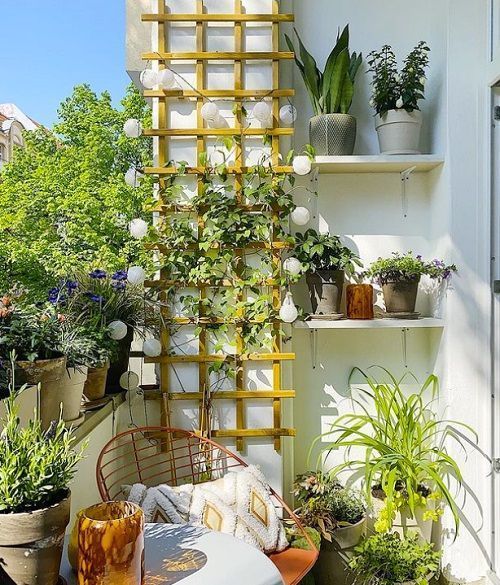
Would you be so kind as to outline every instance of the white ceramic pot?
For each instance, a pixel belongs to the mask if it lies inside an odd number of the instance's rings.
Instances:
[[[408,113],[405,109],[399,109],[395,110],[390,110],[381,116],[377,115],[375,119],[375,125],[378,135],[380,150],[381,154],[391,155],[414,154],[420,154],[419,143],[420,145],[420,135],[422,123],[422,114],[418,109]]]
[[[433,520],[424,520],[423,516],[426,510],[435,508],[435,500],[427,500],[427,507],[416,507],[414,518],[411,516],[409,508],[404,508],[396,514],[391,532],[396,532],[404,537],[409,531],[419,533],[425,542],[431,542],[433,526]],[[375,523],[384,504],[382,500],[374,498],[372,503],[373,509],[369,519],[369,530],[373,532]]]

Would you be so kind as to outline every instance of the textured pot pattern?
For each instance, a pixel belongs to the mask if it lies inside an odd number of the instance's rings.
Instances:
[[[88,368],[87,377],[83,389],[83,393],[88,400],[92,401],[100,399],[104,397],[106,392],[106,383],[109,367],[110,367],[108,362],[104,366],[97,368]]]
[[[414,154],[420,154],[420,137],[422,122],[422,115],[420,111],[416,110],[409,112],[403,109],[391,110],[381,116],[377,115],[375,119],[375,125],[378,136],[380,150],[381,154],[391,155]]]
[[[382,286],[383,295],[387,313],[411,313],[415,311],[416,302],[420,277],[418,279],[406,280],[399,280],[385,283]]]
[[[353,550],[360,542],[366,533],[367,522],[365,518],[354,525],[337,529],[332,536],[332,543],[322,539],[319,557],[313,571],[316,585],[352,585],[354,578],[349,570],[348,563]]]
[[[106,385],[106,394],[115,394],[120,392],[123,390],[120,385],[119,382],[121,375],[129,369],[129,363],[131,347],[133,340],[134,332],[132,327],[128,327],[128,332],[125,338],[119,341],[118,354],[115,359],[111,362],[107,376]]]
[[[315,148],[316,154],[320,156],[324,155],[331,156],[352,155],[354,150],[357,126],[356,118],[347,114],[323,114],[311,118],[309,130],[310,134],[310,143]]]
[[[27,513],[11,514],[0,514],[0,583],[13,583],[17,585],[56,585],[59,576],[65,531],[70,519],[70,495],[58,503],[48,508]]]
[[[327,315],[340,313],[340,309],[345,278],[345,271],[320,270],[313,273],[310,272],[306,274],[306,280],[308,285],[312,308],[313,313],[317,315]]]

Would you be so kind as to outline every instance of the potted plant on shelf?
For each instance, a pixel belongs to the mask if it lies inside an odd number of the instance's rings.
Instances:
[[[316,585],[329,585],[333,583],[344,584],[348,577],[345,560],[347,552],[360,543],[366,532],[366,509],[364,501],[360,493],[354,490],[343,487],[337,480],[329,475],[317,471],[297,476],[294,488],[294,494],[300,506],[297,512],[304,526],[317,530],[321,536],[320,554],[314,569],[314,573]]]
[[[431,297],[431,315],[436,318],[442,318],[444,311],[444,301],[447,291],[450,287],[450,284],[452,277],[458,270],[456,264],[447,265],[443,260],[435,259],[427,264],[426,274],[430,277],[431,285],[429,290]]]
[[[343,316],[340,312],[341,301],[346,274],[352,276],[355,271],[355,266],[362,266],[359,257],[347,247],[343,245],[339,237],[320,233],[313,229],[308,229],[304,234],[296,233],[294,255],[302,264],[306,272],[306,280],[308,285],[312,308],[314,315],[320,315],[324,318],[336,319]]]
[[[323,73],[319,70],[315,60],[306,49],[301,40],[299,34],[295,31],[299,42],[300,58],[295,57],[295,61],[301,73],[312,104],[315,116],[310,120],[310,142],[318,155],[353,155],[356,137],[356,119],[348,113],[353,99],[355,78],[362,61],[362,55],[355,52],[351,54],[349,48],[349,25],[337,36],[336,44],[328,58]],[[291,39],[285,34],[287,43],[291,51],[295,52],[294,45]]]
[[[405,59],[402,70],[398,72],[396,57],[391,47],[385,44],[380,51],[373,51],[368,57],[369,72],[373,73],[373,89],[371,103],[376,112],[376,126],[381,154],[419,154],[420,133],[422,124],[422,115],[419,108],[418,102],[424,99],[425,83],[425,71],[429,63],[428,54],[430,50],[425,42],[421,40]]]
[[[380,258],[372,264],[365,274],[381,286],[385,303],[387,316],[396,317],[416,317],[415,308],[419,283],[422,275],[426,273],[427,266],[420,255],[414,256],[411,251],[403,255],[395,251],[390,258]]]
[[[9,397],[5,400],[6,414],[1,421],[0,462],[0,582],[28,585],[57,585],[65,532],[70,516],[70,497],[69,486],[82,455],[73,449],[73,439],[61,420],[53,422],[48,430],[43,431],[40,420],[31,421],[24,429],[20,425],[16,403],[17,394],[13,380]],[[12,377],[14,378],[15,364],[12,356]]]
[[[441,553],[433,551],[433,544],[422,542],[417,535],[411,535],[404,539],[397,534],[377,534],[367,539],[356,548],[355,554],[349,564],[356,581],[368,585],[394,585],[398,584],[413,585],[428,585],[430,579],[439,575]]]
[[[69,311],[76,315],[82,315],[91,321],[97,319],[105,328],[109,328],[109,334],[111,338],[118,342],[116,351],[110,363],[106,381],[106,392],[111,394],[121,392],[119,381],[121,375],[129,369],[129,363],[131,346],[135,333],[142,335],[146,324],[146,313],[152,308],[143,287],[144,273],[140,267],[134,267],[133,279],[127,270],[118,271],[113,274],[107,274],[104,270],[96,269],[88,274],[79,275],[74,279],[77,284]],[[106,362],[99,369],[101,375],[106,367]]]
[[[350,384],[354,373],[361,373],[363,381],[362,399],[352,398],[355,412],[338,417],[332,425],[331,430],[320,438],[332,437],[332,442],[322,450],[329,452],[341,448],[345,449],[345,461],[333,467],[331,474],[337,475],[346,470],[363,474],[367,500],[376,512],[374,528],[378,532],[396,530],[406,535],[410,529],[419,529],[425,539],[430,540],[433,521],[437,521],[442,514],[444,505],[448,505],[453,516],[457,533],[459,525],[458,505],[446,481],[452,476],[461,486],[462,478],[458,463],[448,453],[447,442],[452,441],[464,448],[458,431],[470,433],[472,441],[478,441],[475,432],[468,426],[460,422],[440,419],[435,412],[435,405],[438,395],[438,379],[432,374],[418,390],[410,394],[404,393],[402,387],[405,382],[415,383],[415,378],[406,376],[398,380],[384,368],[379,368],[388,381],[379,381],[354,367],[349,379]]]

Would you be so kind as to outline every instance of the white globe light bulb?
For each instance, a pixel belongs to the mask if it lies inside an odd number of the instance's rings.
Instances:
[[[293,169],[295,174],[303,176],[309,174],[312,169],[312,163],[308,156],[296,156],[293,161]]]
[[[288,104],[281,107],[279,115],[280,121],[284,124],[288,125],[292,125],[296,121],[298,116],[296,108],[292,104]]]
[[[288,323],[293,323],[297,319],[298,315],[298,311],[293,300],[292,293],[288,292],[286,295],[279,313],[280,318],[283,322]]]
[[[140,81],[144,88],[149,89],[154,89],[154,87],[158,85],[158,73],[150,69],[146,69],[141,72],[140,77]]]
[[[299,275],[302,271],[302,264],[296,257],[292,257],[285,260],[283,264],[283,267],[286,272],[294,276]]]
[[[127,275],[127,279],[130,284],[135,285],[141,285],[144,283],[146,276],[145,272],[143,268],[139,266],[133,266],[128,269]]]
[[[129,224],[129,231],[132,237],[139,240],[144,238],[147,234],[148,230],[148,226],[147,222],[139,218],[137,218],[132,220]]]
[[[134,390],[138,388],[140,381],[139,377],[136,373],[131,371],[128,371],[123,373],[120,377],[119,381],[120,387],[126,390]]]
[[[308,209],[304,207],[297,207],[291,214],[291,219],[293,223],[299,226],[305,225],[309,222],[311,217],[310,213]]]
[[[214,122],[220,116],[220,112],[218,107],[216,103],[212,102],[206,102],[202,107],[201,111],[201,115],[204,120],[208,122]]]
[[[140,120],[132,118],[127,120],[124,124],[123,129],[126,136],[130,138],[137,138],[141,136],[143,132],[143,126]]]
[[[216,118],[213,119],[208,121],[209,126],[212,128],[224,128],[229,126],[229,125],[227,121],[224,117],[219,114]]]
[[[162,346],[160,341],[156,339],[146,339],[143,344],[143,352],[146,356],[151,357],[159,357],[162,352]]]
[[[128,328],[126,324],[119,320],[110,322],[108,326],[108,331],[110,338],[117,341],[121,340],[125,338],[128,332]]]
[[[128,186],[136,188],[140,186],[140,180],[143,176],[142,172],[134,168],[131,168],[126,172],[125,177],[125,181]]]
[[[169,69],[164,69],[159,71],[158,76],[158,84],[160,88],[165,89],[170,89],[174,87],[176,83],[175,73]]]
[[[253,117],[258,120],[263,124],[269,123],[271,119],[272,113],[271,107],[264,101],[261,101],[256,104],[253,109]]]

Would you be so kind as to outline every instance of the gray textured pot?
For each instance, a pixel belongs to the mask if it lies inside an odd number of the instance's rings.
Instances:
[[[316,155],[323,156],[329,156],[352,155],[354,150],[357,124],[356,119],[348,114],[323,114],[311,118],[310,123],[310,143],[315,149]]]
[[[328,315],[340,313],[340,307],[342,296],[345,277],[344,271],[324,270],[320,270],[313,273],[309,271],[306,275],[306,280],[308,285],[313,313],[319,315]]]
[[[56,585],[58,580],[64,541],[64,534],[70,518],[70,494],[57,504],[47,508],[27,513],[7,514],[0,514],[0,583],[7,585]]]
[[[383,294],[386,308],[386,311],[390,313],[411,313],[415,311],[416,302],[420,277],[409,280],[397,280],[386,283],[382,285]]]

